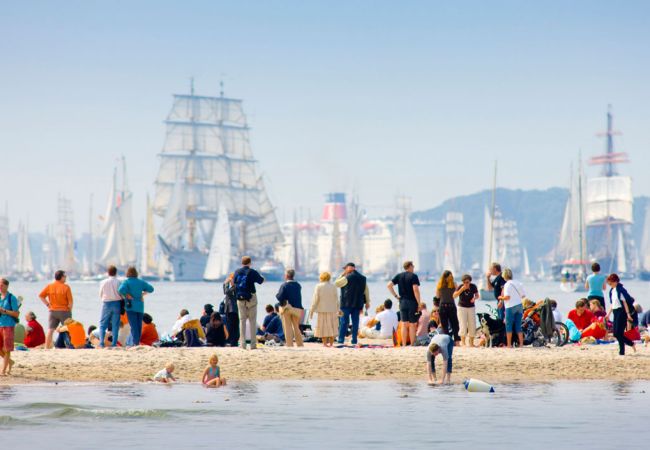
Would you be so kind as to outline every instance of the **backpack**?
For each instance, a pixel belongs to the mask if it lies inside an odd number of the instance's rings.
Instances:
[[[238,299],[250,300],[252,296],[248,286],[248,281],[247,283],[249,272],[250,274],[250,269],[244,270],[238,273],[234,281],[237,300]]]

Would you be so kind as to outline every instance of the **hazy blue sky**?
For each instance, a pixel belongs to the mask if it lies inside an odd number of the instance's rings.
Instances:
[[[13,227],[29,215],[32,232],[55,220],[57,192],[72,198],[79,225],[85,227],[90,192],[94,194],[97,214],[105,208],[114,161],[121,153],[127,157],[137,210],[143,207],[146,192],[152,193],[164,136],[163,121],[171,106],[171,94],[188,92],[189,77],[194,75],[198,94],[217,94],[219,79],[225,79],[227,95],[244,99],[252,131],[252,143],[281,218],[289,218],[295,205],[319,211],[325,191],[356,188],[363,203],[376,207],[391,205],[397,192],[411,195],[415,209],[430,208],[449,197],[490,187],[492,160],[499,158],[501,187],[542,188],[568,184],[568,165],[581,148],[585,157],[602,152],[604,143],[594,135],[604,127],[607,103],[613,103],[616,126],[624,132],[617,148],[629,152],[633,163],[623,169],[634,177],[634,194],[650,194],[650,3],[642,1],[455,1],[254,1],[104,1],[5,1],[0,2],[0,153],[2,157],[1,201],[8,200]],[[136,210],[138,225],[143,214]]]

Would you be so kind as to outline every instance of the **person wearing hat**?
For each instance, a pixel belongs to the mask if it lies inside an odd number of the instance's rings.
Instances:
[[[367,284],[366,277],[357,271],[354,262],[349,262],[343,268],[343,272],[335,282],[336,287],[341,288],[340,298],[341,319],[339,325],[339,334],[337,342],[343,345],[348,327],[351,320],[352,328],[351,342],[353,346],[357,344],[359,324],[359,317],[365,305],[366,311],[370,306],[370,298]]]
[[[214,311],[213,306],[212,304],[205,304],[203,309],[203,313],[200,319],[201,326],[205,329],[206,329],[211,320],[211,316]]]

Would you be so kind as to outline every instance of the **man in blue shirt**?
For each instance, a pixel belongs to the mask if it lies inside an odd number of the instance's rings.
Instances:
[[[251,268],[252,260],[249,256],[242,257],[242,267],[235,272],[233,282],[235,287],[240,323],[241,348],[246,349],[246,322],[249,321],[250,350],[256,349],[256,331],[257,325],[256,321],[257,311],[257,300],[255,284],[262,284],[265,280],[256,270]]]
[[[285,272],[285,281],[280,287],[276,297],[280,304],[280,315],[285,336],[286,346],[292,348],[294,339],[297,346],[302,348],[303,344],[303,337],[300,328],[300,323],[304,314],[304,309],[302,305],[301,285],[294,280],[295,276],[295,271],[290,269]]]
[[[14,364],[10,357],[11,353],[14,348],[14,334],[15,326],[18,321],[19,313],[19,307],[17,298],[8,292],[9,280],[2,278],[0,281],[0,356],[3,360],[2,376],[9,375]]]

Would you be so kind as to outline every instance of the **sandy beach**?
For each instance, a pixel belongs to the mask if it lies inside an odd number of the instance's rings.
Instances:
[[[35,350],[13,353],[15,364],[12,376],[0,378],[0,386],[35,382],[144,382],[169,361],[175,362],[177,376],[181,382],[197,382],[211,354],[215,352],[219,355],[222,373],[232,381],[291,380],[382,380],[411,381],[425,378],[425,348],[326,349],[314,344],[301,348],[259,348],[253,352],[232,348],[164,348],[140,347],[128,350]],[[639,345],[638,353],[619,357],[614,345],[597,346],[570,346],[544,349],[534,348],[514,349],[458,348],[454,350],[454,381],[458,382],[470,377],[483,379],[492,383],[503,382],[543,382],[578,379],[624,381],[650,379],[650,349]]]

